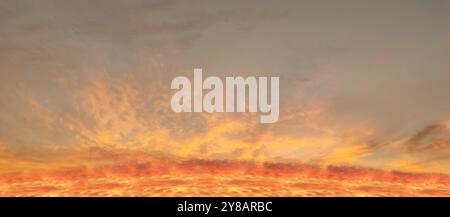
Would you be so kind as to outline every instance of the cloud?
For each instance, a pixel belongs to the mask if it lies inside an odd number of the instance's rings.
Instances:
[[[69,177],[79,182],[72,186],[75,192],[88,195],[114,194],[106,189],[121,189],[119,195],[125,194],[126,179],[136,179],[143,193],[152,193],[143,186],[152,185],[138,179],[151,174],[161,174],[152,176],[157,194],[186,193],[190,174],[199,171],[198,183],[226,179],[222,186],[235,188],[240,184],[259,183],[268,189],[246,187],[251,193],[272,195],[279,191],[286,195],[278,176],[289,177],[287,186],[293,187],[297,195],[310,195],[315,193],[304,188],[335,189],[335,194],[344,195],[349,186],[337,183],[336,179],[342,178],[353,184],[352,180],[395,181],[391,194],[406,195],[412,189],[416,193],[444,194],[448,191],[438,186],[420,191],[397,185],[402,182],[413,185],[426,179],[441,180],[438,175],[408,175],[411,171],[446,173],[450,170],[449,152],[448,89],[449,49],[448,7],[437,2],[401,1],[394,4],[387,1],[348,4],[328,2],[327,6],[311,1],[292,1],[282,5],[272,1],[249,1],[237,4],[231,1],[87,1],[24,3],[6,0],[0,4],[0,174],[14,174],[13,179],[29,180],[34,183],[17,183],[32,192],[61,194],[65,184],[59,182],[51,187],[38,179]],[[228,75],[281,76],[281,111],[279,123],[261,126],[256,114],[176,114],[170,111],[170,80],[177,75],[191,75],[193,67],[203,67],[207,74],[223,77]],[[377,195],[382,187],[373,183],[369,186],[360,185],[353,193]],[[202,179],[203,170],[218,173],[228,170],[230,177],[215,177]],[[181,187],[174,190],[159,180],[168,177],[171,183],[179,183]],[[104,187],[82,183],[85,176],[104,184]],[[262,180],[257,175],[275,181],[275,187]],[[307,177],[306,183],[294,178],[295,174]],[[171,171],[186,178],[181,180],[171,175]],[[387,172],[380,169],[405,171],[405,173]],[[10,194],[21,194],[8,186]],[[246,173],[256,175],[247,180]],[[237,171],[242,177],[232,177]],[[114,176],[124,177],[115,181]],[[318,190],[317,195],[327,194]]]
[[[442,196],[448,194],[450,181],[449,175],[439,174],[408,173],[359,167],[324,166],[290,163],[260,163],[245,161],[210,160],[175,161],[121,164],[117,162],[108,166],[102,166],[97,168],[59,171],[45,173],[23,174],[12,174],[0,177],[0,195],[47,196],[53,195],[78,196],[133,196],[158,195],[162,196],[179,195],[229,195],[250,196],[261,195],[270,196],[339,196],[352,195],[393,196],[409,196],[413,195]]]
[[[412,152],[421,151],[432,151],[436,150],[438,151],[442,150],[446,150],[450,148],[450,137],[449,139],[450,133],[448,127],[446,123],[441,123],[437,124],[431,125],[424,128],[415,134],[410,137],[406,142],[408,150]]]

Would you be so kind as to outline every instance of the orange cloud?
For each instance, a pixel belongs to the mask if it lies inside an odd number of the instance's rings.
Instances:
[[[298,108],[293,104],[285,108],[286,114],[281,116],[279,123],[271,125],[259,125],[258,116],[250,113],[228,114],[175,114],[168,109],[167,96],[162,96],[156,87],[141,89],[134,79],[124,81],[107,78],[92,78],[82,88],[72,93],[70,102],[71,109],[65,112],[57,111],[32,97],[27,98],[26,102],[33,112],[23,114],[28,123],[33,123],[34,134],[42,139],[32,141],[37,144],[39,152],[17,149],[11,149],[12,145],[7,143],[0,147],[0,183],[0,195],[8,196],[27,195],[121,196],[224,195],[249,196],[298,196],[401,195],[405,196],[416,195],[442,196],[448,194],[449,180],[448,175],[423,173],[393,172],[367,168],[375,164],[368,159],[372,157],[384,157],[383,151],[394,153],[394,158],[381,161],[376,167],[397,170],[427,172],[427,167],[442,171],[443,167],[419,162],[424,156],[405,157],[400,155],[406,144],[428,142],[430,133],[448,132],[445,123],[435,129],[397,140],[381,148],[373,147],[368,143],[377,130],[367,126],[339,126],[328,117],[326,105],[315,105]],[[435,139],[424,147],[428,150],[446,148],[444,140]]]
[[[63,196],[353,196],[357,195],[364,196],[447,196],[450,192],[450,176],[441,174],[406,173],[394,171],[390,172],[376,169],[357,167],[327,166],[289,163],[258,163],[246,161],[227,161],[190,160],[186,161],[162,161],[106,165],[93,168],[82,168],[56,172],[28,174],[17,174],[0,177],[0,196],[50,196],[54,195]]]

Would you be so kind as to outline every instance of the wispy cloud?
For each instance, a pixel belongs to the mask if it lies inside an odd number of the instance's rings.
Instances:
[[[449,195],[448,186],[450,126],[449,75],[449,22],[448,4],[442,1],[384,1],[343,3],[307,1],[289,1],[282,5],[272,1],[249,1],[236,3],[232,1],[72,1],[68,2],[42,1],[37,4],[31,1],[20,2],[4,0],[0,3],[0,176],[5,185],[0,186],[0,195],[88,195],[202,195],[327,195],[399,195]],[[194,67],[204,67],[205,74],[223,77],[231,75],[280,76],[280,119],[276,124],[259,125],[258,115],[248,113],[178,114],[170,111],[170,80],[179,75],[191,76]],[[223,184],[219,189],[196,187],[199,182],[209,185],[215,182]],[[126,182],[134,182],[134,186],[128,189]],[[67,187],[61,180],[70,181]]]

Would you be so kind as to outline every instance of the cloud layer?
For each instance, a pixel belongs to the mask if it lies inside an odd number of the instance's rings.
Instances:
[[[450,79],[450,4],[446,1],[348,1],[338,3],[333,1],[285,1],[283,5],[273,1],[197,1],[193,2],[169,1],[80,1],[62,2],[46,0],[40,2],[3,0],[0,5],[0,176],[5,183],[0,195],[23,195],[27,192],[39,195],[137,195],[139,191],[149,195],[204,194],[217,195],[271,195],[278,191],[284,195],[321,195],[325,192],[336,195],[448,195],[448,174],[450,170],[450,90],[448,86]],[[192,76],[192,69],[202,66],[205,76],[280,76],[280,120],[275,124],[259,125],[258,115],[246,113],[232,114],[175,114],[170,109],[170,81],[176,76]],[[186,181],[193,179],[209,185],[219,180],[226,180],[221,191],[202,191]],[[142,191],[147,177],[160,191]],[[65,177],[76,178],[67,192],[60,180]],[[133,191],[127,191],[124,183],[128,179],[138,182]],[[181,187],[177,191],[166,186],[172,182]],[[251,183],[273,189],[251,188]]]

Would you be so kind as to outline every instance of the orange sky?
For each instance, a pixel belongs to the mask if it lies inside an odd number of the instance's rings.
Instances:
[[[368,4],[350,0],[345,3],[306,1],[287,1],[282,6],[273,1],[198,1],[191,3],[164,1],[109,1],[105,2],[71,1],[61,3],[45,0],[38,3],[0,0],[0,196],[190,196],[450,196],[450,90],[448,86],[450,79],[450,18],[448,1],[374,1]],[[280,115],[277,123],[261,125],[258,113],[175,113],[170,110],[171,80],[177,76],[192,77],[193,69],[202,66],[204,76],[280,76]]]
[[[332,166],[324,167],[302,164],[276,163],[267,163],[261,164],[243,161],[238,162],[226,161],[195,160],[176,162],[167,159],[159,161],[116,164],[98,167],[85,167],[54,171],[30,173],[12,173],[0,178],[1,185],[0,190],[3,196],[170,196],[447,196],[450,192],[450,176],[441,174],[428,174],[406,173],[397,171],[387,172],[382,170],[359,167]]]

